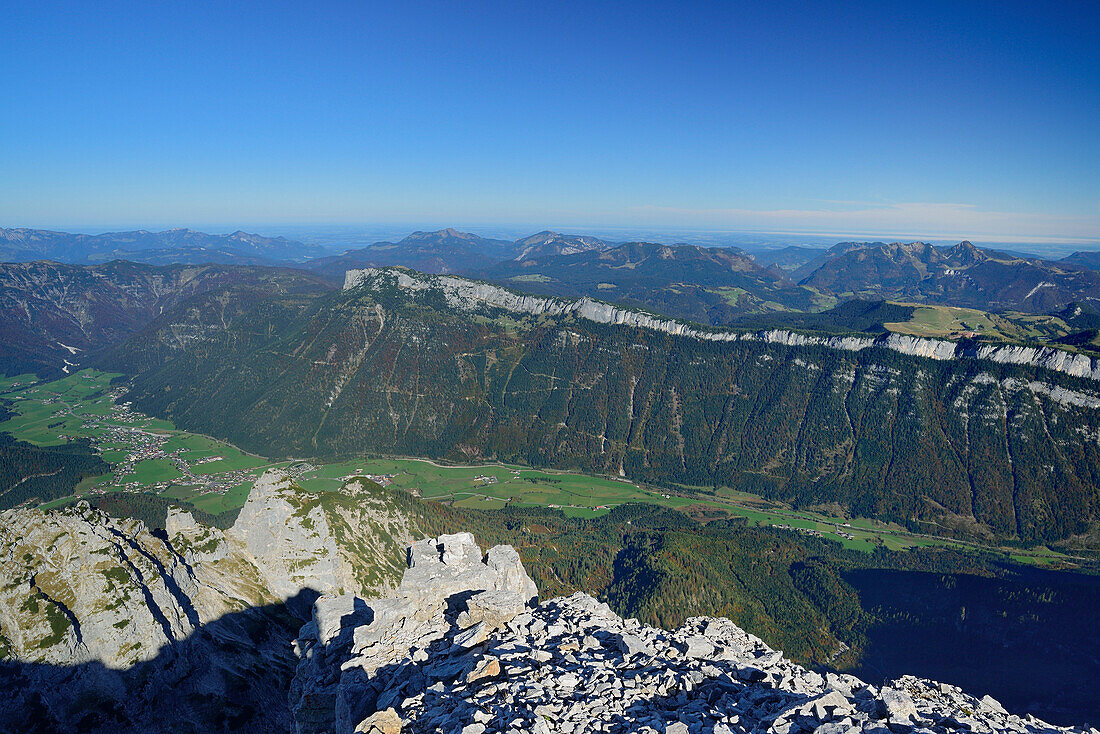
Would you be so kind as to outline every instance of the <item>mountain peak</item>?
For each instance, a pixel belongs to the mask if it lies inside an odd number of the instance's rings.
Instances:
[[[982,253],[981,249],[968,240],[963,240],[951,248],[952,251],[957,252],[966,252],[978,254]]]
[[[545,230],[515,241],[515,245],[522,250],[514,261],[523,261],[539,257],[573,255],[595,250],[604,250],[608,246],[603,241],[594,237],[579,235],[565,235],[549,230]]]
[[[450,227],[433,231],[416,231],[407,236],[403,241],[408,241],[423,240],[431,238],[435,238],[440,239],[445,238],[449,238],[465,240],[472,240],[481,239],[476,235],[459,231],[453,228]]]
[[[967,239],[948,249],[945,253],[946,257],[952,262],[959,265],[971,265],[989,260],[988,254],[980,248],[976,246]]]
[[[516,240],[516,244],[522,247],[544,244],[550,242],[563,238],[559,233],[549,230],[544,230]]]

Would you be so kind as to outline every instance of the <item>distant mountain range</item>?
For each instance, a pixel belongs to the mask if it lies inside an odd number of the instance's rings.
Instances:
[[[793,245],[778,249],[761,251],[752,253],[753,260],[762,267],[769,268],[774,268],[789,274],[797,270],[808,263],[823,256],[826,251],[822,248]]]
[[[737,248],[710,248],[642,242],[610,243],[594,237],[543,232],[512,242],[487,239],[449,229],[436,232],[417,232],[396,243],[386,242],[305,263],[306,267],[338,281],[348,269],[402,265],[422,272],[456,274],[488,280],[533,293],[572,297],[585,295],[713,325],[723,325],[770,313],[823,311],[852,298],[947,305],[999,312],[1008,311],[1048,314],[1071,305],[1100,299],[1100,254],[1083,252],[1056,261],[980,248],[967,241],[949,247],[924,243],[842,242],[826,250],[796,246],[751,255]]]
[[[396,242],[383,241],[335,255],[325,246],[240,232],[217,236],[183,228],[161,232],[136,231],[90,235],[26,229],[0,229],[0,259],[11,261],[54,260],[77,264],[93,264],[116,260],[161,264],[285,265],[310,270],[338,285],[347,270],[398,265],[433,274],[455,274],[488,280],[533,293],[571,297],[589,296],[712,325],[730,325],[765,315],[822,312],[851,299],[944,305],[996,312],[1014,311],[1054,315],[1073,304],[1100,303],[1100,252],[1078,252],[1057,261],[977,247],[966,240],[950,247],[920,242],[842,242],[826,250],[798,245],[750,254],[736,248],[641,242],[613,243],[591,236],[544,231],[513,241],[489,238],[449,228],[432,232],[417,231]]]
[[[399,265],[430,273],[467,273],[477,271],[514,254],[515,243],[485,238],[448,228],[434,232],[415,232],[397,242],[378,242],[363,248],[350,250],[341,255],[318,258],[307,263],[305,267],[342,282],[344,271],[360,268]]]
[[[549,231],[543,231],[516,241],[514,246],[519,250],[519,254],[513,259],[518,262],[525,262],[547,257],[573,255],[593,251],[609,249],[612,245],[597,238],[593,237],[570,235],[563,235]]]
[[[815,290],[794,284],[780,272],[763,268],[741,250],[726,248],[706,248],[689,245],[667,245],[638,242],[577,252],[544,251],[500,263],[474,274],[479,277],[535,293],[570,297],[587,296],[650,309],[673,316],[711,324],[730,323],[743,314],[782,310],[818,310],[833,303]]]
[[[831,250],[823,263],[799,281],[803,285],[842,297],[864,296],[935,303],[997,311],[1009,309],[1043,314],[1061,308],[1073,301],[1100,298],[1100,273],[1071,263],[1026,258],[977,247],[965,241],[951,247],[939,247],[920,242],[857,246],[839,245]]]
[[[1100,251],[1078,251],[1061,259],[1059,262],[1069,265],[1074,265],[1092,269],[1100,269]]]
[[[175,229],[159,232],[141,230],[90,235],[21,228],[13,229],[0,229],[0,261],[15,262],[46,260],[78,264],[93,264],[116,260],[157,264],[270,264],[296,262],[326,254],[325,248],[294,241],[281,237],[272,238],[240,231],[222,235],[204,233],[189,229]]]

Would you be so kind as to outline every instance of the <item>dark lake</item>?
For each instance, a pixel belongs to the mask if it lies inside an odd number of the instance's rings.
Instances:
[[[881,620],[868,634],[870,643],[861,667],[852,672],[874,685],[906,673],[957,685],[974,696],[992,695],[1012,713],[1031,713],[1049,722],[1063,725],[1100,724],[1100,577],[1015,567],[1000,578],[986,578],[970,575],[863,569],[846,573],[845,578],[858,589],[864,606]]]

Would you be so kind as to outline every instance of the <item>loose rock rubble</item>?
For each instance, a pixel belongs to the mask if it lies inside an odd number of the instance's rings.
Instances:
[[[369,603],[349,597],[322,598],[296,644],[301,658],[292,699],[300,732],[440,732],[444,734],[634,732],[653,734],[728,734],[734,732],[773,732],[777,734],[918,734],[922,732],[1100,732],[1054,727],[1032,717],[1011,716],[992,698],[977,699],[952,686],[906,676],[878,689],[850,675],[820,674],[800,667],[726,619],[694,618],[672,633],[618,617],[608,606],[582,593],[537,605],[533,585],[512,548],[497,546],[484,557],[468,533],[421,541],[409,549],[410,567],[395,598]]]
[[[469,532],[416,542],[408,550],[408,568],[394,597],[366,602],[350,594],[320,597],[315,604],[313,620],[304,626],[295,647],[301,658],[290,694],[300,732],[351,731],[360,722],[359,731],[384,730],[369,715],[400,703],[399,692],[427,687],[427,674],[440,679],[453,679],[471,672],[477,661],[462,652],[483,646],[488,638],[537,599],[537,589],[511,546],[496,546],[484,555]],[[431,665],[426,665],[436,647],[455,651],[455,655],[443,654]]]

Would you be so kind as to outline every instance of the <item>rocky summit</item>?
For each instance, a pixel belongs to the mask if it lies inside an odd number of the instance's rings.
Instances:
[[[0,731],[171,732],[244,731],[286,732],[295,730],[286,695],[299,662],[291,647],[318,594],[376,596],[391,593],[402,576],[401,549],[429,532],[378,487],[365,480],[350,481],[342,493],[316,494],[303,491],[284,474],[271,470],[257,482],[233,526],[225,530],[198,524],[190,513],[171,508],[163,530],[152,530],[136,519],[112,517],[83,503],[55,511],[21,508],[0,512]]]
[[[321,596],[295,644],[299,659],[290,702],[300,734],[383,734],[437,732],[445,734],[627,732],[678,734],[717,734],[751,732],[842,734],[932,732],[1098,732],[1094,729],[1058,728],[1034,718],[1011,715],[992,697],[976,698],[953,686],[907,676],[878,687],[849,675],[822,674],[800,667],[726,619],[697,617],[671,632],[618,617],[608,606],[583,593],[538,604],[533,585],[512,547],[496,546],[483,555],[470,534],[463,533],[415,542],[408,550],[409,567],[394,597],[368,602],[348,595]]]
[[[956,687],[907,676],[877,688],[852,676],[806,670],[725,619],[696,617],[670,632],[623,618],[584,592],[543,602],[514,548],[502,544],[483,552],[469,532],[411,541],[432,531],[391,501],[380,487],[355,479],[340,493],[305,493],[284,475],[271,471],[257,483],[234,525],[225,531],[203,526],[183,511],[170,511],[163,532],[80,505],[55,512],[17,508],[0,514],[0,731],[57,732],[295,732],[299,734],[440,734],[630,732],[701,734],[748,732],[848,734],[867,733],[1100,731],[1061,728],[1007,713],[994,699],[966,695]]]

